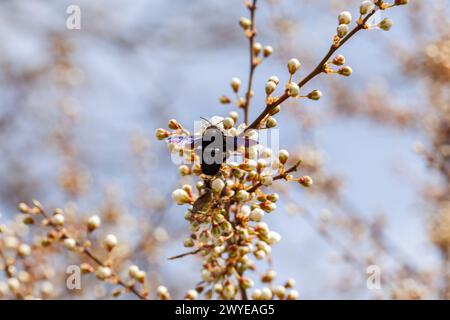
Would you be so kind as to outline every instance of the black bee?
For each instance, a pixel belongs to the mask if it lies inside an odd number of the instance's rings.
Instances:
[[[226,161],[227,155],[227,151],[236,151],[239,147],[244,146],[246,149],[257,144],[259,142],[246,137],[240,137],[226,136],[218,126],[213,124],[207,120],[202,118],[210,124],[203,132],[201,137],[185,136],[172,136],[167,139],[167,143],[173,143],[183,147],[190,145],[193,150],[201,147],[200,158],[201,169],[203,174],[214,176],[218,174],[222,165]]]

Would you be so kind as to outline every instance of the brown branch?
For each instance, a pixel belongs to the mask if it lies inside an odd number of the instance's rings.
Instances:
[[[135,287],[134,285],[129,285],[122,280],[118,275],[113,272],[113,274],[117,281],[117,284],[121,286],[125,289],[128,290],[138,297],[139,299],[146,300],[147,298],[144,294],[140,293]],[[87,248],[85,248],[77,241],[76,245],[81,248],[83,248],[81,252],[91,259],[92,260],[99,266],[106,266],[106,265],[101,259],[96,256]],[[60,231],[58,227],[51,221],[51,217],[50,216],[43,208],[39,208],[39,210],[43,217],[47,220],[49,224],[54,230],[59,231]],[[67,234],[64,236],[69,237]]]
[[[301,88],[305,85],[311,80],[318,75],[323,72],[323,68],[333,54],[341,47],[352,37],[359,31],[365,28],[367,21],[374,15],[377,10],[375,9],[367,15],[360,23],[359,20],[357,26],[345,37],[340,41],[338,45],[333,44],[330,48],[328,52],[324,57],[312,71],[302,80],[297,84]],[[279,105],[289,98],[287,91],[285,91],[278,99],[267,105],[263,111],[245,130],[246,131],[250,129],[257,129],[259,125],[266,116]]]
[[[249,112],[250,103],[254,71],[255,71],[257,64],[255,63],[254,48],[254,39],[256,35],[255,24],[255,18],[256,4],[257,0],[253,0],[252,4],[248,7],[250,11],[250,15],[251,25],[249,37],[249,48],[250,64],[248,81],[246,94],[245,97],[245,102],[243,106],[244,112],[244,120],[245,124],[248,124]]]
[[[196,253],[200,252],[203,248],[204,247],[197,249],[196,250],[181,254],[168,258],[169,260],[173,260],[184,257],[185,256],[198,254]]]
[[[294,165],[282,173],[281,173],[273,178],[274,181],[282,179],[286,179],[287,175],[290,173],[297,171],[301,163],[301,160],[298,160]],[[246,191],[249,193],[252,193],[256,191],[258,188],[262,186],[262,183],[260,181]]]

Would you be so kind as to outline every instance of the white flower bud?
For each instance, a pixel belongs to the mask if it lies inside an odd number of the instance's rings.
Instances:
[[[291,75],[298,71],[301,65],[301,64],[298,59],[293,58],[289,60],[287,65],[288,67],[289,72]]]
[[[360,6],[360,14],[363,15],[367,14],[368,12],[372,10],[373,6],[373,3],[370,1],[363,1]]]
[[[265,46],[263,50],[263,55],[264,57],[268,57],[273,53],[273,49],[272,46]]]
[[[291,83],[287,84],[288,95],[291,97],[297,97],[300,93],[300,89],[297,83],[293,82],[289,82]]]
[[[252,299],[256,300],[260,300],[262,295],[261,290],[257,289],[255,289],[252,294]]]
[[[14,278],[9,278],[7,281],[9,289],[14,292],[18,291],[20,287],[20,283],[18,279]]]
[[[297,290],[291,290],[288,292],[287,299],[288,300],[297,300],[299,296],[299,294]]]
[[[188,291],[186,295],[186,299],[189,300],[193,300],[197,299],[198,295],[198,292],[196,290],[192,290],[192,289]]]
[[[65,219],[63,215],[64,214],[57,214],[53,216],[52,216],[51,220],[54,225],[59,226],[60,226],[64,225]]]
[[[157,295],[159,296],[163,296],[168,294],[168,289],[164,286],[160,285],[159,287],[158,285],[156,292],[157,290]]]
[[[266,84],[265,89],[266,95],[268,95],[268,96],[272,94],[275,90],[277,85],[276,83],[272,81],[268,81]]]
[[[271,289],[266,287],[262,289],[261,292],[262,293],[261,298],[264,300],[268,300],[272,299],[272,297],[273,295],[271,290],[269,290]]]
[[[249,194],[248,192],[244,190],[239,190],[241,191],[238,191],[236,195],[236,199],[239,201],[247,201],[249,198]]]
[[[110,277],[111,277],[112,273],[111,269],[107,267],[102,266],[98,268],[96,272],[96,275],[99,280],[105,280]]]
[[[266,128],[271,128],[276,127],[277,123],[277,120],[274,118],[270,116],[269,116],[266,121]]]
[[[118,241],[116,236],[112,234],[108,234],[105,238],[104,240],[104,244],[105,246],[108,250],[112,250],[116,245],[117,247]]]
[[[256,43],[253,44],[253,52],[254,56],[258,56],[262,49],[262,47],[261,43],[256,42]]]
[[[188,193],[185,190],[181,189],[177,189],[172,192],[172,197],[173,201],[179,205],[186,204],[184,203],[189,203],[190,201]]]
[[[250,219],[257,222],[261,221],[264,216],[264,212],[263,210],[259,208],[256,208],[252,210],[250,214]]]
[[[77,244],[75,239],[71,238],[66,238],[64,241],[64,247],[69,250],[74,250],[76,248]]]
[[[247,217],[249,216],[251,212],[251,208],[249,206],[245,205],[243,206],[242,206],[240,211],[241,215],[245,216],[243,217]]]
[[[241,80],[238,78],[235,77],[231,79],[231,83],[230,84],[233,90],[233,91],[237,93],[239,90],[241,84]]]
[[[95,230],[100,227],[101,223],[101,220],[99,216],[97,215],[93,215],[88,219],[87,224],[88,230],[91,232]]]
[[[345,24],[347,25],[351,23],[352,17],[351,13],[347,11],[343,11],[345,12],[340,13],[338,17],[339,24]]]
[[[286,150],[283,149],[279,151],[278,158],[281,163],[284,164],[287,162],[289,156],[289,152]]]
[[[239,116],[239,114],[235,111],[231,111],[229,114],[230,117],[236,122]]]
[[[262,250],[257,250],[254,254],[257,260],[261,260],[265,258],[266,256],[266,252]]]
[[[227,130],[233,127],[235,123],[235,121],[230,117],[226,117],[223,121],[223,125],[224,129],[228,129]]]
[[[280,299],[283,299],[285,295],[286,291],[285,287],[280,285],[281,286],[277,286],[274,290],[275,295]]]
[[[322,92],[319,90],[313,90],[313,91],[309,93],[307,97],[312,100],[320,100],[320,99],[322,96]]]
[[[273,182],[273,176],[270,174],[262,174],[260,178],[260,183],[261,181],[262,185],[266,186],[270,186]]]
[[[337,35],[341,38],[345,37],[348,33],[349,32],[349,28],[347,24],[340,24],[337,28]]]
[[[393,25],[393,23],[391,19],[387,18],[384,19],[380,22],[378,26],[381,27],[379,28],[385,31],[389,31]]]
[[[181,176],[186,176],[190,174],[190,170],[188,166],[186,165],[181,165],[178,169]]]
[[[129,266],[128,271],[129,276],[133,278],[136,278],[139,273],[140,270],[138,266],[134,265],[130,265],[132,266]]]
[[[273,82],[277,85],[279,84],[279,78],[277,76],[273,75],[274,76],[269,77],[268,81],[272,81]]]
[[[345,76],[349,76],[351,75],[353,71],[351,67],[347,66],[344,67],[338,70],[338,74]]]
[[[239,21],[240,26],[245,30],[249,29],[251,26],[251,20],[247,18],[243,17],[241,17]]]
[[[278,233],[274,231],[270,231],[268,235],[268,243],[272,245],[277,243],[281,241],[281,235]]]
[[[214,192],[219,193],[222,191],[225,185],[224,181],[222,179],[218,178],[212,182],[211,187]]]
[[[18,249],[18,254],[23,257],[29,256],[31,253],[31,247],[27,244],[21,244]]]

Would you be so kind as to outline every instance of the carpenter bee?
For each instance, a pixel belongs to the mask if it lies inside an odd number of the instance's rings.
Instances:
[[[222,165],[226,160],[228,151],[234,152],[243,146],[247,149],[258,144],[257,141],[246,137],[230,136],[225,135],[223,131],[217,126],[221,123],[213,124],[206,119],[202,118],[204,120],[209,124],[202,133],[201,137],[187,136],[172,136],[167,138],[167,142],[175,144],[183,148],[189,146],[197,151],[200,151],[200,158],[201,170],[203,174],[211,176],[216,176],[220,171]]]

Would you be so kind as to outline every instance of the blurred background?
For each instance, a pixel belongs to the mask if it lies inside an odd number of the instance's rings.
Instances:
[[[0,224],[11,225],[16,219],[18,202],[37,199],[47,208],[63,207],[77,221],[96,212],[106,221],[103,232],[114,232],[125,246],[118,253],[118,264],[124,267],[132,261],[148,272],[151,290],[161,283],[167,286],[174,297],[179,297],[198,282],[200,260],[192,256],[170,262],[167,258],[184,251],[182,241],[189,233],[184,216],[185,209],[172,203],[169,195],[176,187],[194,181],[179,176],[165,145],[154,138],[154,131],[173,117],[190,129],[199,117],[224,116],[238,108],[218,103],[221,94],[231,94],[229,80],[237,76],[246,83],[248,72],[248,42],[238,24],[239,17],[249,15],[242,1],[122,0],[75,1],[5,0],[0,3]],[[361,32],[340,50],[354,71],[350,78],[321,75],[310,82],[305,90],[319,89],[324,93],[320,102],[303,99],[285,104],[277,117],[281,138],[280,146],[305,161],[300,173],[312,176],[316,184],[310,189],[295,187],[277,190],[281,196],[277,211],[264,220],[284,238],[273,250],[273,267],[281,278],[295,278],[301,299],[325,298],[344,299],[400,298],[449,299],[450,295],[450,34],[449,3],[445,0],[427,1],[412,0],[409,5],[382,12],[396,24],[388,33],[377,29]],[[256,117],[264,106],[264,86],[268,76],[277,75],[282,81],[287,81],[286,61],[294,56],[302,62],[301,77],[312,70],[328,49],[337,24],[337,14],[345,9],[357,17],[360,0],[259,0],[256,16],[257,41],[274,47],[274,54],[257,69],[250,118]],[[94,277],[83,278],[83,291],[69,292],[64,287],[65,266],[79,261],[71,253],[54,251],[39,263],[47,268],[45,278],[53,284],[52,298],[107,297],[108,287],[99,284]],[[72,3],[81,7],[81,30],[66,29],[67,7]],[[382,281],[381,290],[369,290],[366,285],[368,265],[380,266]],[[25,237],[33,237],[28,230],[17,229]]]

